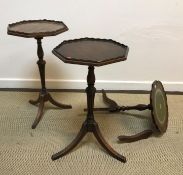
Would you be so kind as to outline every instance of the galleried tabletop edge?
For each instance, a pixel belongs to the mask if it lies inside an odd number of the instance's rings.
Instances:
[[[54,36],[69,30],[69,28],[63,23],[65,22],[53,20],[41,19],[37,19],[39,20],[25,20],[9,24],[8,25],[7,30],[7,34],[10,35],[18,36],[27,38],[42,37],[50,36]],[[31,23],[34,22],[38,22],[42,23],[44,22],[59,24],[65,27],[62,28],[54,31],[40,32],[28,33],[20,32],[12,30],[11,31],[11,27],[15,27],[13,26],[24,24]]]
[[[66,63],[82,65],[100,66],[101,66],[118,62],[123,61],[124,61],[128,58],[127,57],[129,51],[129,47],[123,44],[118,42],[111,39],[95,38],[83,37],[85,38],[81,38],[75,39],[65,40],[57,46],[52,50],[52,53],[64,62]],[[75,42],[79,42],[82,41],[96,41],[109,42],[114,44],[115,45],[122,46],[120,47],[125,48],[125,54],[123,56],[109,59],[107,61],[107,59],[103,61],[98,62],[96,61],[88,60],[84,60],[76,58],[68,58],[61,54],[62,53],[57,52],[57,49],[61,47],[62,45],[71,43]]]

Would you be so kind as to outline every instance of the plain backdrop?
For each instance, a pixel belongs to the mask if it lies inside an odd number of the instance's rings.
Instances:
[[[63,21],[68,27],[69,31],[53,37],[48,37],[43,39],[43,45],[46,63],[46,79],[48,88],[56,88],[81,89],[86,87],[87,66],[65,64],[52,54],[52,49],[64,40],[84,37],[105,38],[115,40],[129,46],[129,55],[126,61],[100,67],[97,67],[95,72],[97,81],[95,86],[99,89],[103,88],[108,89],[131,89],[150,90],[152,81],[156,79],[160,80],[164,83],[166,90],[175,91],[183,91],[183,0],[91,0],[30,0],[32,1],[18,0],[14,1],[10,0],[0,0],[0,88],[35,88],[40,87],[39,74],[36,62],[37,60],[37,49],[36,40],[31,38],[24,38],[7,35],[7,28],[8,24],[22,20],[39,19],[46,19]]]

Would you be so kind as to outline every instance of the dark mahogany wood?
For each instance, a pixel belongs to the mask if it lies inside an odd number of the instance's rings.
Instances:
[[[102,89],[103,99],[104,103],[110,107],[99,108],[95,108],[92,110],[97,111],[102,111],[117,112],[129,110],[137,110],[142,111],[147,109],[151,110],[151,105],[140,104],[133,106],[120,106],[113,100],[107,97],[105,90]],[[84,111],[87,111],[87,109],[84,109]]]
[[[162,133],[166,132],[168,125],[168,108],[167,97],[163,86],[161,82],[156,80],[157,81],[154,81],[152,85],[152,89],[150,95],[150,103],[152,107],[151,113],[152,115],[153,122],[156,127],[161,134],[164,134]]]
[[[54,105],[61,108],[66,109],[72,108],[72,106],[59,103],[53,99],[46,89],[45,76],[45,66],[46,62],[43,58],[44,56],[44,52],[42,46],[42,41],[43,37],[48,36],[53,36],[61,33],[68,30],[67,26],[62,22],[58,21],[44,20],[31,20],[27,21],[23,21],[11,24],[9,24],[8,29],[8,34],[11,35],[19,36],[29,38],[35,38],[37,41],[37,50],[38,60],[37,62],[39,70],[41,82],[41,88],[39,96],[36,100],[30,100],[29,102],[34,105],[40,104],[38,106],[38,110],[37,115],[33,123],[32,128],[33,129],[35,129],[42,117],[44,108],[44,103],[48,101],[52,103]]]
[[[153,133],[153,131],[151,130],[145,130],[141,132],[134,135],[128,136],[122,135],[118,136],[118,138],[120,142],[129,143],[144,139],[146,139],[152,135]]]
[[[97,111],[102,111],[117,112],[129,110],[137,110],[141,111],[149,109],[151,111],[153,122],[160,134],[164,134],[162,133],[166,132],[168,123],[168,107],[166,94],[164,90],[163,86],[161,82],[156,80],[152,83],[152,87],[150,95],[150,104],[147,105],[143,104],[139,104],[135,106],[120,106],[113,100],[107,97],[106,93],[103,89],[102,91],[103,97],[104,102],[110,107],[104,108],[95,108],[92,110]],[[153,132],[152,130],[144,130],[144,131],[134,135],[130,136],[126,136],[122,135],[117,138],[122,142],[132,142],[147,138],[154,133]],[[163,116],[163,120],[162,118]]]
[[[120,154],[115,151],[106,141],[102,135],[99,128],[98,124],[95,120],[93,111],[96,88],[94,86],[95,81],[94,66],[100,66],[126,60],[127,55],[128,51],[128,47],[112,40],[101,39],[87,38],[78,39],[66,41],[63,42],[53,50],[53,54],[55,54],[58,58],[67,63],[74,64],[84,65],[88,65],[88,69],[87,82],[88,85],[86,89],[87,101],[87,114],[86,119],[83,124],[79,132],[74,140],[64,149],[56,154],[52,155],[52,160],[55,160],[65,155],[75,148],[82,139],[86,134],[88,132],[92,132],[102,147],[113,157],[118,160],[122,162],[126,162],[126,158]]]
[[[77,145],[82,139],[86,134],[88,132],[92,132],[98,141],[105,150],[113,157],[122,162],[126,162],[126,158],[118,153],[106,142],[101,133],[97,123],[94,118],[93,110],[94,102],[95,95],[96,89],[94,86],[95,80],[94,68],[93,66],[89,66],[88,70],[88,74],[87,79],[88,87],[86,88],[87,100],[87,107],[88,111],[86,119],[81,128],[77,136],[76,137],[66,148],[59,152],[53,155],[52,156],[52,160],[55,160],[61,157],[62,157],[68,153],[77,146]]]
[[[93,38],[80,38],[82,39],[77,39],[65,41],[63,42],[55,48],[53,50],[53,54],[54,54],[65,63],[75,64],[84,65],[101,66],[121,61],[125,61],[127,58],[128,51],[128,47],[124,45],[112,40]]]
[[[50,36],[54,36],[64,32],[68,30],[68,28],[64,23],[60,21],[49,20],[43,19],[45,20],[27,20],[14,23],[8,25],[8,34],[11,35],[23,37],[30,38],[40,38]]]

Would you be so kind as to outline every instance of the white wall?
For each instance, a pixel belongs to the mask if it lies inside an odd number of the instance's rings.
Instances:
[[[18,0],[14,1],[10,0],[0,0],[0,88],[8,87],[33,88],[40,87],[39,76],[37,67],[36,42],[34,39],[24,38],[7,35],[7,24],[22,20],[37,19],[46,19],[61,20],[69,27],[69,31],[53,37],[48,37],[43,40],[43,45],[45,53],[47,87],[50,88],[86,88],[86,81],[87,67],[85,66],[66,64],[61,61],[51,53],[52,49],[61,42],[66,39],[80,38],[85,36],[90,37],[109,38],[128,45],[130,49],[127,61],[96,68],[97,88],[114,89],[150,89],[152,81],[156,79],[163,81],[167,90],[179,91],[183,91],[183,0],[86,0],[30,0],[32,1]]]

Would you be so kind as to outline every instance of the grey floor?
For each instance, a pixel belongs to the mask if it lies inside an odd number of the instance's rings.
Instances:
[[[73,140],[80,128],[82,123],[85,119],[86,114],[82,110],[86,107],[86,97],[84,93],[51,93],[54,98],[63,103],[72,104],[73,109],[65,110],[61,110],[47,103],[45,113],[43,119],[35,130],[30,129],[37,112],[37,107],[28,103],[29,99],[36,98],[38,94],[33,92],[0,92],[0,174],[3,175],[63,175],[90,175],[94,174],[115,175],[181,175],[183,174],[183,95],[168,95],[169,113],[169,124],[167,132],[162,137],[153,136],[148,139],[139,141],[134,143],[117,144],[117,136],[123,134],[130,135],[152,127],[149,111],[138,112],[134,111],[127,113],[119,113],[111,114],[104,112],[96,112],[95,117],[99,124],[101,131],[105,138],[112,147],[127,158],[127,164],[121,163],[110,156],[104,151],[91,134],[87,135],[73,152],[62,158],[53,162],[51,159],[51,155],[61,150]],[[140,103],[149,104],[149,95],[135,94],[127,94],[111,93],[108,95],[122,105],[134,105]],[[100,107],[104,107],[101,94],[96,94],[95,106]]]

